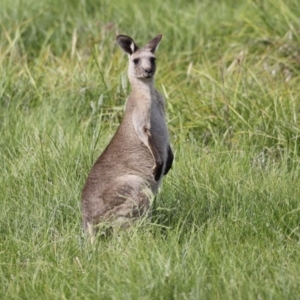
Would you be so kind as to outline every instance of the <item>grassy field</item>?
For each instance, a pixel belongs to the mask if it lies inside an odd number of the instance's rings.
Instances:
[[[0,19],[0,277],[0,299],[274,299],[299,299],[300,294],[300,5],[298,0],[234,1],[156,0],[152,1],[64,0],[1,0]],[[141,45],[159,33],[164,35],[158,51],[157,88],[167,97],[168,125],[175,154],[175,164],[167,176],[155,201],[154,215],[151,224],[141,224],[119,235],[97,240],[92,246],[82,235],[80,197],[82,187],[92,164],[110,140],[122,118],[124,102],[130,90],[126,75],[127,58],[116,45],[115,36],[120,33],[130,35]]]

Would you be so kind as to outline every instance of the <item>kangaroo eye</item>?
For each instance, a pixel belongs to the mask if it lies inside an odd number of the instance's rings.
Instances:
[[[154,63],[155,65],[156,59],[155,57],[151,57],[150,60],[150,61],[153,65]]]
[[[134,64],[137,65],[140,61],[140,59],[136,58],[137,59],[133,59]]]

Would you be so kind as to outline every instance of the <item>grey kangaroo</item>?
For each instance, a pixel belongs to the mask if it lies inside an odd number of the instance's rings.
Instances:
[[[169,137],[165,117],[165,101],[163,97],[154,87],[154,76],[156,69],[155,51],[162,37],[161,33],[140,49],[130,37],[123,35],[117,36],[117,43],[129,57],[128,75],[132,90],[126,103],[123,119],[117,131],[107,147],[95,163],[88,176],[82,194],[83,227],[90,233],[95,233],[96,225],[102,223],[115,224],[119,227],[128,227],[139,217],[151,215],[151,202],[158,189],[163,176],[167,174],[173,163],[173,154],[169,142]]]

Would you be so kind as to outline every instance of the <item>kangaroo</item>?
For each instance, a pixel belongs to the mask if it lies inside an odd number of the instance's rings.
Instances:
[[[131,92],[126,102],[124,115],[121,123],[109,144],[94,164],[88,176],[82,192],[82,202],[83,224],[85,230],[91,233],[95,232],[96,225],[103,223],[115,224],[119,227],[125,228],[130,226],[138,217],[151,216],[151,202],[158,189],[163,176],[167,174],[173,163],[173,153],[169,143],[169,136],[165,119],[165,98],[154,88],[154,76],[156,69],[155,51],[163,35],[159,34],[143,47],[139,48],[131,37],[119,34],[116,39],[122,50],[129,55],[128,77],[131,85]]]

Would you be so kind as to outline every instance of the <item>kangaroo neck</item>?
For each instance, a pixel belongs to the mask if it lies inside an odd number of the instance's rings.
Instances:
[[[131,82],[132,89],[131,94],[135,97],[139,98],[140,100],[138,101],[143,101],[144,98],[145,100],[146,101],[151,101],[152,95],[153,95],[155,90],[154,85],[154,80],[153,78],[147,79],[139,79],[135,78],[129,82]]]

